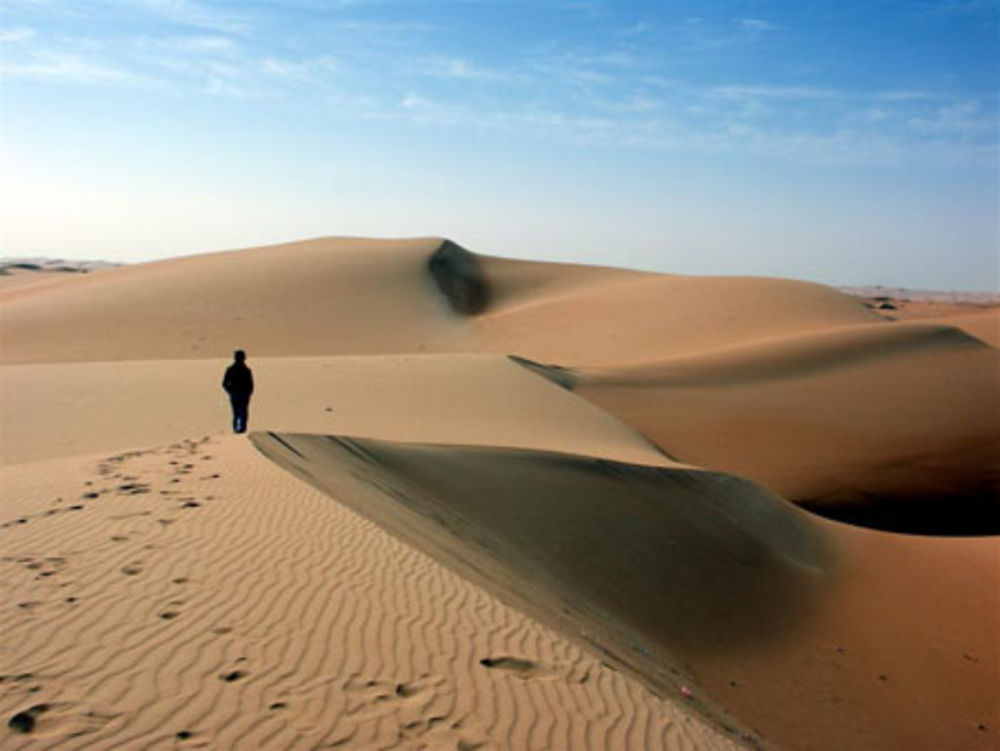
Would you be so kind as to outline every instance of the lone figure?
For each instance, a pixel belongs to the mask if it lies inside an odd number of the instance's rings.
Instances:
[[[227,368],[222,382],[222,386],[229,396],[233,414],[233,433],[244,433],[247,427],[249,402],[254,388],[252,371],[245,363],[246,356],[243,350],[238,349],[234,353],[234,363]]]

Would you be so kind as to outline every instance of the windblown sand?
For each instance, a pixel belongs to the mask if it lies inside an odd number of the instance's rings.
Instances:
[[[326,239],[75,274],[19,269],[0,286],[0,534],[5,590],[0,618],[0,746],[5,748],[700,749],[992,749],[1000,732],[1000,361],[998,308],[947,301],[878,309],[821,285],[777,279],[687,277],[479,257],[440,239],[393,241]],[[234,347],[246,348],[258,386],[250,411],[251,436],[230,436],[221,373]]]

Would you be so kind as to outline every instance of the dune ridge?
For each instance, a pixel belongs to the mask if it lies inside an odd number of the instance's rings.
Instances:
[[[849,741],[853,749],[911,748],[988,748],[991,741],[979,730],[995,720],[996,711],[978,688],[1000,678],[993,667],[984,667],[979,681],[969,681],[967,655],[998,655],[994,635],[1000,623],[996,609],[979,610],[996,602],[989,576],[959,585],[951,576],[951,591],[913,598],[911,576],[929,555],[953,574],[986,572],[997,560],[993,541],[959,548],[952,539],[885,545],[877,533],[862,534],[810,515],[740,479],[702,470],[644,467],[531,450],[430,446],[328,436],[256,434],[253,442],[265,454],[399,536],[576,639],[662,695],[681,698],[751,748],[840,749]],[[874,675],[844,669],[847,649],[865,651],[882,672]],[[858,555],[867,557],[867,573],[880,572],[864,591],[849,587]],[[898,681],[917,666],[932,670],[941,682]],[[921,705],[924,716],[896,724],[899,705]],[[866,620],[844,620],[844,612],[876,618],[887,630],[876,634]],[[753,678],[746,668],[761,659],[777,673]],[[795,668],[808,660],[810,690],[804,691]],[[862,695],[865,711],[830,711],[831,706],[846,701],[857,709]],[[948,649],[943,647],[941,626],[962,612],[950,630]],[[872,692],[869,688],[891,680],[892,691]],[[900,627],[909,633],[906,645],[895,644]],[[805,724],[786,711],[791,704],[808,720]],[[962,549],[966,557],[947,559]]]
[[[24,363],[205,358],[230,349],[235,340],[256,356],[291,356],[438,352],[489,352],[586,365],[633,360],[657,341],[655,352],[692,352],[790,330],[811,330],[843,324],[884,321],[857,302],[819,285],[784,280],[729,277],[683,277],[559,264],[537,264],[475,255],[439,238],[392,241],[328,238],[116,268],[69,278],[50,284],[0,290],[4,319],[0,340],[5,364]],[[448,258],[478,269],[477,284],[490,291],[476,316],[456,316],[429,267],[432,258]],[[276,279],[295,293],[275,296]],[[576,319],[569,330],[559,322]],[[447,278],[464,278],[455,270]],[[140,329],[128,324],[141,319]]]

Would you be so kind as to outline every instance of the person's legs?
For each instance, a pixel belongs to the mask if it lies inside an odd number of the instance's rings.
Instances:
[[[245,430],[246,416],[246,400],[237,395],[231,395],[230,398],[233,416],[232,423],[233,433],[240,433]]]
[[[246,431],[248,419],[248,410],[249,398],[243,397],[238,399],[234,400],[234,432],[238,433],[242,433]]]

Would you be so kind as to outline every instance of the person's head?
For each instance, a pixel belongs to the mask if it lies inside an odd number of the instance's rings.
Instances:
[[[245,351],[241,349],[237,349],[234,353],[234,358],[235,362],[239,363],[243,363],[245,361],[246,357]]]

